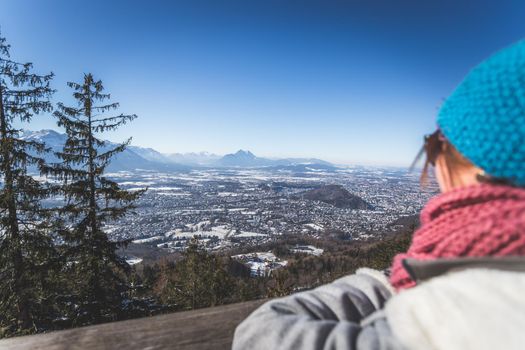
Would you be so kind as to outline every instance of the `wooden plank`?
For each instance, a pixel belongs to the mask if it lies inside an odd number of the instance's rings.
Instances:
[[[76,349],[120,349],[124,350],[139,349],[230,349],[235,327],[256,308],[264,302],[264,300],[253,301],[191,311],[181,312],[131,320],[122,321],[53,332],[0,340],[0,349],[16,350],[21,349],[40,349],[53,350]]]

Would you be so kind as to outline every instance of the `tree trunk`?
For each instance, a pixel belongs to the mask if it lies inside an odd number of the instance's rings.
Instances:
[[[88,177],[89,195],[89,214],[91,230],[91,236],[89,240],[91,245],[92,253],[90,260],[93,286],[92,286],[94,294],[92,296],[97,305],[92,309],[94,318],[97,322],[101,319],[101,307],[100,303],[104,296],[99,295],[102,290],[100,282],[100,273],[99,264],[102,258],[99,246],[100,242],[97,236],[98,234],[98,226],[96,214],[97,213],[96,202],[95,156],[94,151],[95,148],[93,138],[91,108],[92,110],[91,99],[91,95],[89,89],[89,84],[85,81],[86,93],[87,98],[84,105],[85,109],[85,113],[88,119],[88,147],[89,151],[88,162],[88,169],[89,173]]]

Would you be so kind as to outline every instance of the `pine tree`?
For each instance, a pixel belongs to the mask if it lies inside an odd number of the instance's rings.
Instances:
[[[0,172],[1,176],[0,195],[0,318],[1,336],[17,333],[26,333],[38,330],[51,314],[49,308],[53,303],[54,292],[52,266],[57,263],[57,253],[54,246],[48,211],[42,208],[41,200],[49,196],[50,192],[48,187],[34,179],[28,172],[29,167],[43,168],[44,164],[41,154],[46,150],[43,144],[21,138],[20,130],[15,128],[15,123],[29,123],[34,115],[51,111],[52,106],[48,100],[53,92],[49,84],[54,74],[40,75],[32,73],[32,64],[16,62],[10,58],[10,46],[6,43],[6,39],[0,36]]]
[[[267,291],[267,297],[273,298],[274,297],[282,297],[291,294],[293,290],[293,282],[290,277],[289,272],[283,269],[282,271],[276,270],[272,279],[268,282]]]
[[[189,243],[187,249],[184,251],[182,260],[176,263],[174,268],[164,272],[165,276],[160,277],[168,280],[161,292],[161,298],[165,302],[176,305],[178,309],[193,309],[224,304],[233,298],[234,290],[235,286],[233,278],[227,273],[225,265],[218,257],[207,252],[205,248],[194,238]]]
[[[91,74],[85,74],[82,83],[69,82],[68,86],[74,90],[73,96],[78,104],[72,107],[59,103],[54,114],[58,120],[58,125],[66,129],[67,139],[62,152],[57,153],[62,162],[54,167],[51,173],[63,182],[62,190],[66,201],[62,213],[69,221],[70,227],[64,236],[75,277],[74,294],[77,298],[74,318],[76,324],[95,323],[119,318],[122,310],[123,296],[127,289],[126,274],[129,270],[129,266],[123,258],[117,255],[116,251],[124,243],[111,241],[104,231],[104,225],[120,218],[134,207],[134,202],[144,191],[129,192],[121,189],[117,183],[103,175],[112,157],[125,150],[131,139],[114,147],[96,136],[102,133],[114,130],[120,126],[136,118],[136,115],[127,115],[107,116],[107,112],[118,108],[118,103],[103,103],[110,99],[110,95],[105,93],[102,82],[94,79]]]

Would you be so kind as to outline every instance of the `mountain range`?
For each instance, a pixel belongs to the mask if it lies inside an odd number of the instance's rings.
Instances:
[[[108,171],[132,171],[137,169],[155,171],[188,171],[189,167],[178,164],[165,162],[155,159],[156,154],[155,150],[144,148],[140,150],[144,154],[149,154],[148,158],[146,158],[135,151],[133,147],[129,147],[121,153],[114,157],[108,167]],[[33,131],[23,130],[20,139],[32,140],[44,143],[50,148],[52,152],[46,153],[44,157],[46,161],[50,163],[59,162],[59,159],[52,153],[61,151],[67,139],[67,135],[63,133],[59,133],[53,130],[47,130]],[[105,151],[117,145],[108,141],[106,148],[101,151]]]
[[[179,153],[165,154],[148,147],[128,146],[125,151],[114,157],[108,168],[109,171],[130,171],[137,170],[162,171],[187,171],[193,168],[217,167],[224,168],[259,168],[286,169],[294,171],[315,170],[328,170],[336,168],[331,164],[323,160],[312,158],[298,158],[272,159],[255,156],[252,152],[245,150],[240,150],[234,153],[222,156],[208,152],[192,153]],[[54,152],[61,151],[68,135],[52,130],[46,129],[37,131],[22,130],[20,138],[27,140],[32,140],[45,143]],[[51,163],[57,162],[58,158],[51,152],[45,155],[45,160]],[[117,145],[107,141],[107,149]]]

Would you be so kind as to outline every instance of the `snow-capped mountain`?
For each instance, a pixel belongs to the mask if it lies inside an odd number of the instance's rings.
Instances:
[[[146,148],[135,146],[131,146],[131,145],[127,148],[137,154],[143,158],[150,161],[164,163],[177,163],[172,161],[171,160],[168,156],[157,151],[151,148]]]
[[[153,149],[135,146],[128,146],[125,151],[115,156],[107,170],[114,171],[126,170],[130,171],[138,169],[157,171],[183,171],[188,170],[192,167],[261,167],[302,171],[312,168],[325,170],[334,168],[332,164],[318,159],[308,158],[270,159],[256,156],[252,152],[245,150],[240,150],[235,153],[220,156],[209,152],[191,153],[182,153],[164,154]],[[25,129],[21,134],[22,139],[39,141],[44,143],[53,151],[45,155],[45,159],[51,163],[60,161],[53,153],[61,150],[67,138],[66,134],[51,130],[30,131]],[[107,149],[112,148],[117,144],[107,141]]]
[[[189,153],[174,153],[166,155],[170,160],[176,163],[188,165],[211,166],[215,165],[216,163],[222,156],[215,154],[207,152],[191,152]]]
[[[190,169],[186,166],[170,162],[164,161],[164,155],[150,148],[143,148],[134,146],[130,146],[121,153],[115,156],[108,167],[108,171],[131,171],[139,169],[155,171],[183,171]],[[46,130],[34,131],[24,130],[21,134],[21,138],[27,140],[32,140],[45,143],[47,147],[51,148],[51,152],[47,153],[44,157],[48,163],[59,162],[59,159],[52,153],[62,150],[67,138],[66,134],[60,133],[53,130]],[[107,146],[108,149],[116,146],[116,144],[108,141]]]
[[[20,138],[24,140],[41,142],[45,143],[47,147],[51,147],[52,149],[57,151],[62,149],[62,147],[66,140],[66,134],[59,133],[53,130],[47,129],[37,131],[21,130]]]

